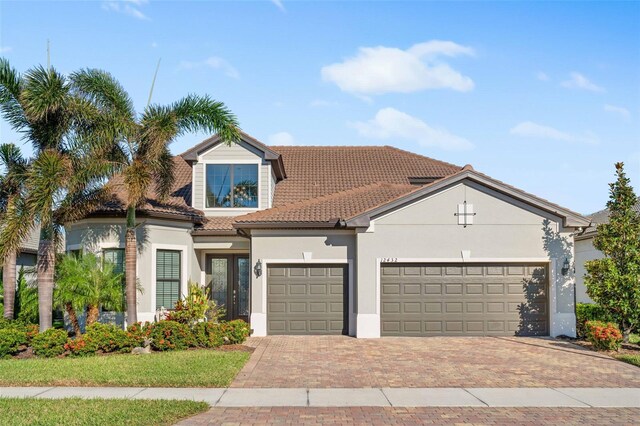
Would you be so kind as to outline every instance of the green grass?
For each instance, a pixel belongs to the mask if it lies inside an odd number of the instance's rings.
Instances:
[[[617,359],[630,364],[640,367],[640,355],[629,355],[626,354],[622,355],[617,355],[616,357]]]
[[[249,353],[238,351],[195,350],[160,353],[154,353],[147,355],[119,355],[90,357],[86,358],[36,359],[18,360],[14,359],[0,360],[0,386],[130,386],[153,387],[227,387],[249,358]]]
[[[636,334],[630,334],[629,341],[634,344],[639,344],[640,346],[640,335]]]
[[[113,399],[109,400],[99,399],[78,399],[74,398],[58,400],[10,398],[0,398],[0,413],[3,413],[0,421],[2,425],[18,426],[27,425],[98,425],[104,426],[117,425],[170,425],[180,420],[207,410],[209,406],[205,402],[185,401],[133,400]]]

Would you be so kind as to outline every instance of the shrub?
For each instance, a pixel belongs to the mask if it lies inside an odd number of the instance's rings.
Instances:
[[[577,303],[576,308],[576,330],[578,338],[586,338],[587,334],[586,323],[589,321],[595,321],[608,322],[613,320],[608,313],[600,306],[597,304]]]
[[[213,348],[218,347],[224,344],[224,340],[223,338],[221,324],[210,322],[202,322],[195,325],[193,329],[194,337],[198,346],[205,348]]]
[[[188,287],[188,293],[186,297],[177,301],[172,311],[167,314],[166,320],[174,321],[192,326],[199,322],[206,321],[218,321],[219,317],[224,315],[224,309],[216,305],[215,301],[209,299],[207,289],[201,286],[197,283],[189,282]]]
[[[186,325],[175,321],[165,320],[149,325],[151,342],[152,348],[160,351],[177,350],[183,350],[197,345],[193,334],[190,328]]]
[[[92,347],[105,353],[116,352],[130,352],[132,348],[136,345],[136,341],[130,338],[127,332],[112,324],[94,323],[87,327],[87,331],[84,336],[84,340]]]
[[[64,345],[64,349],[69,352],[69,355],[73,357],[79,357],[90,356],[95,355],[97,349],[95,345],[92,341],[88,340],[83,337],[79,337],[74,339],[68,339],[67,343]]]
[[[65,330],[55,329],[51,328],[33,337],[32,344],[35,355],[45,357],[54,357],[60,355],[66,351],[64,347],[68,339],[68,335]]]
[[[250,334],[251,330],[249,324],[242,320],[232,320],[234,321],[224,322],[220,324],[223,340],[226,336],[225,344],[238,344],[243,343]]]
[[[141,347],[145,346],[145,340],[150,338],[152,327],[149,322],[142,323],[138,322],[127,327],[127,331],[126,332],[128,337],[137,347]]]
[[[587,333],[587,338],[594,346],[598,350],[618,350],[623,339],[622,333],[616,325],[612,323],[606,323],[599,321],[589,321],[586,323]]]
[[[19,346],[27,344],[26,332],[15,329],[9,328],[4,329],[0,329],[0,359],[15,354],[19,351]]]
[[[21,321],[17,320],[8,320],[0,317],[0,330],[16,330],[25,333],[27,341],[26,343],[29,344],[34,336],[38,333],[39,329],[38,325],[25,323]]]

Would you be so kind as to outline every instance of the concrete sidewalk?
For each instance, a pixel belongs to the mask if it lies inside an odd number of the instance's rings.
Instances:
[[[71,397],[90,398],[161,399],[193,400],[204,401],[215,407],[573,407],[577,408],[596,407],[611,407],[640,408],[640,388],[357,388],[353,389],[343,388],[318,389],[292,388],[153,388],[95,387],[1,387],[0,397],[51,398],[67,398]]]

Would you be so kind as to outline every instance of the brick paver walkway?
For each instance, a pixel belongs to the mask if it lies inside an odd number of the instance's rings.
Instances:
[[[448,425],[455,424],[496,425],[507,424],[530,425],[636,425],[640,415],[640,409],[566,408],[400,408],[360,407],[338,408],[311,408],[272,407],[268,408],[213,408],[209,411],[186,420],[178,424],[184,426],[238,424],[270,425],[274,424],[337,425],[408,425],[423,424]]]
[[[626,387],[640,387],[640,369],[608,357],[562,341],[538,338],[452,337],[359,339],[342,336],[270,336],[261,338],[250,338],[247,344],[256,348],[249,362],[233,382],[232,387],[284,387],[293,388],[354,387]]]

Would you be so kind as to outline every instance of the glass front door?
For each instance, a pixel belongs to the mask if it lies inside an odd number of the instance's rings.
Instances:
[[[238,255],[207,255],[207,263],[206,267],[207,283],[211,297],[218,305],[224,307],[226,311],[225,319],[229,320],[236,319],[242,319],[248,322],[249,314],[249,297],[250,265],[248,256]]]

